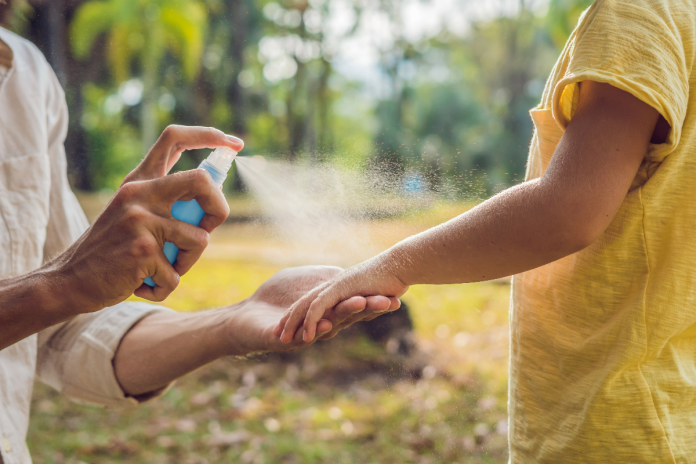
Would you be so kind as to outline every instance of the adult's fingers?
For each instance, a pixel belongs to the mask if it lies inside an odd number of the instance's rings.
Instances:
[[[357,322],[366,321],[370,321],[398,308],[392,301],[396,298],[381,296],[371,296],[367,297],[354,297],[341,303],[336,307],[327,311],[323,317],[332,321],[333,325],[331,332],[320,336],[318,331],[317,339],[326,340],[333,338],[342,330]],[[340,312],[335,317],[330,317],[336,312]],[[357,300],[362,300],[362,303],[358,304]],[[348,305],[353,301],[353,305]],[[342,312],[340,308],[344,308]]]
[[[302,338],[302,333],[298,331],[293,338],[287,343],[283,343],[284,346],[279,350],[293,350],[309,346],[313,342],[305,342]],[[317,325],[318,334],[319,332],[322,336],[331,332],[333,327],[331,322],[323,318]]]
[[[151,276],[156,286],[152,287],[143,283],[139,288],[135,290],[134,294],[139,297],[157,302],[163,301],[179,284],[180,278],[178,274],[168,261],[162,251],[154,257],[154,269]]]
[[[334,329],[338,326],[342,325],[344,321],[355,316],[356,314],[360,314],[366,307],[366,300],[364,297],[356,296],[339,303],[339,304],[334,307],[327,310],[324,314],[322,320],[327,320],[331,322]]]
[[[333,326],[331,322],[325,319],[321,319],[323,320],[320,320],[317,326],[317,331],[318,333],[323,335],[331,331]]]
[[[346,296],[341,292],[340,287],[329,281],[315,289],[297,302],[287,311],[274,331],[276,335],[280,334],[281,341],[288,344],[301,324],[303,328],[303,340],[308,343],[315,339],[317,331],[316,323],[323,318],[331,318],[336,331],[359,320],[370,320],[390,310],[398,309],[400,302],[397,297],[373,296],[366,297],[366,311],[358,316],[351,314],[344,316],[350,318],[350,322],[346,324],[344,320],[339,322],[330,308],[353,301],[360,301],[353,298],[365,298],[363,297],[353,297],[341,302]],[[344,312],[349,306],[342,306]]]
[[[366,299],[366,308],[368,311],[381,313],[390,309],[392,303],[390,298],[385,296],[367,296]]]
[[[180,221],[174,218],[162,219],[162,238],[163,242],[171,242],[179,248],[176,260],[173,267],[180,276],[185,274],[197,261],[209,243],[210,234],[202,228]]]
[[[335,315],[335,319],[334,323],[338,322],[339,323],[343,320],[354,315],[364,310],[367,306],[367,302],[365,298],[360,296],[355,296],[341,302],[328,312],[325,314],[329,315],[332,311]]]
[[[284,343],[289,343],[295,336],[302,320],[309,306],[315,297],[316,291],[312,291],[293,304],[281,320],[279,324],[281,328],[280,340]],[[277,333],[278,329],[277,327],[274,333]]]
[[[356,321],[361,319],[361,315],[365,310],[367,303],[365,297],[356,296],[343,301],[336,306],[330,309],[324,314],[323,319],[317,324],[317,339],[323,340],[327,340],[334,337],[339,331],[345,327],[349,326]],[[325,319],[332,323],[332,329],[328,332],[323,334],[319,327]]]
[[[365,311],[363,313],[362,321],[371,321],[389,312],[392,312],[400,308],[401,304],[400,300],[395,297],[374,296],[370,297],[367,297],[368,302],[368,306],[372,305],[371,310]],[[379,303],[374,303],[377,299],[379,299]]]
[[[205,148],[227,147],[239,152],[244,146],[243,141],[235,136],[227,135],[217,129],[209,127],[191,126],[170,125],[162,133],[147,155],[136,169],[125,178],[124,183],[139,180],[146,180],[164,176],[168,173],[179,158],[182,152],[186,150]]]
[[[189,170],[151,181],[147,187],[153,205],[160,205],[159,215],[169,216],[172,204],[179,200],[187,201],[195,198],[206,214],[198,226],[210,233],[225,220],[229,214],[229,206],[222,194],[215,184],[207,171],[200,169]]]

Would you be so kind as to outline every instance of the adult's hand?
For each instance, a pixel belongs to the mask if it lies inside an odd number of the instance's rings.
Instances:
[[[229,208],[222,194],[206,171],[198,169],[165,176],[186,149],[228,147],[238,151],[243,148],[243,142],[216,129],[204,127],[168,126],[140,165],[128,175],[108,205],[88,231],[64,253],[50,264],[51,269],[63,275],[67,284],[65,288],[75,299],[74,305],[77,312],[93,311],[122,301],[134,293],[140,297],[154,301],[162,301],[177,287],[181,275],[185,274],[197,260],[208,243],[209,233],[224,221],[229,213]],[[178,200],[188,200],[197,199],[206,214],[198,227],[177,220],[171,216],[171,205]],[[162,251],[165,242],[172,242],[181,250],[173,267],[168,261]],[[151,275],[157,286],[153,288],[143,284],[144,279]]]
[[[266,281],[250,298],[233,305],[215,310],[190,313],[160,312],[145,317],[124,337],[114,358],[115,373],[120,384],[128,394],[136,396],[157,390],[179,377],[222,356],[237,355],[274,351],[290,351],[310,344],[298,337],[291,343],[283,345],[272,332],[287,309],[308,291],[341,273],[341,268],[318,266],[308,266],[283,270]],[[400,307],[399,299],[380,296],[366,297],[353,297],[330,309],[319,323],[319,329],[324,338],[330,338],[340,330],[357,321],[371,319]]]
[[[329,279],[308,292],[292,304],[275,327],[273,333],[283,344],[295,344],[297,339],[310,344],[316,337],[325,338],[322,332],[321,321],[339,306],[356,298],[376,298],[371,296],[361,297],[359,295],[386,295],[394,302],[408,290],[408,286],[403,283],[392,271],[391,267],[385,264],[383,254],[340,273],[336,273]],[[298,330],[302,324],[302,330]]]
[[[328,282],[343,272],[341,268],[321,266],[305,266],[286,269],[276,274],[266,282],[249,298],[230,309],[230,317],[227,323],[228,338],[231,344],[230,354],[245,354],[253,352],[280,351],[289,351],[309,345],[315,340],[303,341],[300,333],[287,343],[282,343],[273,332],[283,316],[291,306],[301,300],[308,292]],[[353,296],[331,307],[317,324],[318,339],[330,339],[341,330],[359,321],[370,320],[401,307],[398,298],[382,296]]]

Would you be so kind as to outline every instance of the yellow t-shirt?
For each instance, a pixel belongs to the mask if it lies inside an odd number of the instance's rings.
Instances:
[[[514,278],[511,311],[511,356],[509,398],[511,463],[696,463],[696,80],[692,71],[696,49],[696,0],[598,0],[585,12],[548,80],[541,104],[531,112],[536,129],[529,153],[527,179],[542,177],[573,114],[578,94],[578,83],[587,80],[605,82],[628,92],[657,109],[672,127],[667,143],[650,146],[637,176],[618,213],[602,236],[587,249]]]

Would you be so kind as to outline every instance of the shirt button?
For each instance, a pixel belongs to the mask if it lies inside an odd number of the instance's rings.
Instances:
[[[7,452],[11,452],[12,448],[10,442],[6,439],[3,438],[1,441],[2,446],[6,453]]]

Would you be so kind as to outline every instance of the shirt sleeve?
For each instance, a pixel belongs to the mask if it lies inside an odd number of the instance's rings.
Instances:
[[[125,302],[94,313],[83,314],[63,323],[44,330],[38,334],[38,350],[37,373],[39,379],[71,399],[88,403],[109,406],[117,406],[137,404],[159,396],[165,392],[167,387],[135,398],[126,396],[118,382],[113,367],[113,359],[123,337],[136,323],[149,314],[159,311],[173,311],[167,308],[140,302]]]
[[[49,216],[44,247],[44,263],[63,252],[85,232],[89,225],[85,215],[77,199],[70,188],[67,175],[67,164],[64,144],[68,128],[68,111],[63,90],[50,66],[46,62],[47,72],[50,81],[46,104],[47,109],[48,151],[50,167],[50,185]]]
[[[675,149],[680,139],[689,99],[689,80],[694,44],[692,23],[679,18],[692,18],[693,11],[680,11],[692,2],[671,2],[664,0],[598,0],[584,15],[572,39],[569,62],[565,73],[553,90],[553,116],[564,130],[572,118],[577,104],[579,83],[588,80],[606,83],[628,92],[654,108],[667,120],[672,128],[666,144],[651,145],[647,157],[650,161],[660,162]]]

